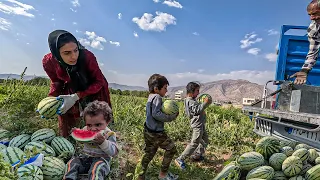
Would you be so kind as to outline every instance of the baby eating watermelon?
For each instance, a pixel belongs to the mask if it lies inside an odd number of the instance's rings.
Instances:
[[[82,130],[76,129],[72,132],[72,136],[77,140],[81,141],[82,135],[84,138],[84,147],[81,152],[79,156],[73,158],[67,163],[67,167],[65,175],[63,180],[74,180],[78,179],[78,174],[88,173],[90,180],[97,179],[105,179],[110,171],[110,162],[112,158],[118,154],[118,148],[116,142],[116,136],[114,132],[110,130],[107,126],[113,120],[112,114],[112,110],[106,102],[102,101],[93,101],[87,105],[87,106],[84,110],[84,118],[86,125]],[[93,138],[88,137],[93,135]]]

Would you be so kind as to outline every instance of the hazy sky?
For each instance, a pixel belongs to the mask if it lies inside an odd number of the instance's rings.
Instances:
[[[47,40],[48,34],[55,29],[65,29],[72,33],[91,51],[95,54],[102,70],[109,82],[115,82],[121,84],[147,86],[147,78],[154,73],[160,73],[167,76],[171,86],[184,85],[189,81],[197,80],[202,82],[206,82],[220,79],[244,79],[261,84],[270,79],[274,78],[276,56],[275,51],[279,38],[279,31],[284,24],[309,26],[310,21],[306,11],[306,7],[309,1],[301,0],[245,0],[241,1],[235,0],[141,0],[41,0],[0,0],[0,73],[21,73],[26,65],[28,75],[45,75],[41,61],[44,55],[49,52]]]

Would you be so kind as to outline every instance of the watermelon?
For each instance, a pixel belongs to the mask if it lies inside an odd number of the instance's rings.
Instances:
[[[71,135],[76,141],[85,142],[89,142],[93,140],[97,133],[98,132],[95,132],[88,130],[76,128],[72,131]],[[100,133],[104,133],[103,129],[102,131],[101,129]]]
[[[302,148],[308,149],[307,150],[311,148],[310,146],[306,144],[301,143],[297,145],[296,146],[294,150],[295,150],[295,151]]]
[[[43,99],[38,103],[37,110],[37,112],[44,117],[48,119],[55,117],[59,108],[60,108],[63,103],[64,102],[60,99],[57,99],[57,97],[47,97]]]
[[[9,139],[10,137],[10,132],[4,129],[0,129],[0,141]]]
[[[24,150],[25,152],[28,151],[32,152],[34,154],[38,153],[42,153],[45,156],[56,156],[56,154],[53,148],[47,144],[43,142],[30,142],[25,146]],[[33,148],[35,148],[36,152],[33,152]]]
[[[212,97],[208,94],[204,94],[206,93],[202,94],[198,97],[198,100],[200,103],[204,103],[205,98],[208,98],[209,100],[210,105],[212,101]]]
[[[302,162],[306,162],[308,160],[309,156],[309,152],[308,150],[304,148],[301,148],[297,150],[292,154],[292,156],[296,156],[300,158]]]
[[[291,156],[292,155],[294,151],[292,147],[288,146],[283,146],[285,147],[280,148],[280,152],[284,154],[286,154],[286,156]]]
[[[241,170],[239,166],[232,163],[229,164],[223,168],[223,170],[212,180],[222,180],[226,179],[239,180],[241,176],[241,172],[240,170]]]
[[[273,180],[288,180],[284,173],[281,171],[275,171],[274,174]]]
[[[237,160],[237,164],[239,164],[242,170],[250,171],[251,170],[259,166],[265,165],[264,164],[265,161],[264,158],[260,153],[256,152],[249,152],[242,154]]]
[[[280,147],[283,147],[288,146],[292,148],[293,149],[294,149],[297,143],[298,142],[287,140],[280,140]]]
[[[303,167],[303,163],[299,157],[295,156],[290,156],[283,162],[282,166],[282,170],[287,177],[293,177],[297,175],[301,172]]]
[[[45,180],[59,180],[63,179],[64,174],[65,172],[66,166],[64,162],[60,159],[55,157],[44,157],[43,163],[41,167],[40,167],[43,173],[43,176]]]
[[[270,156],[275,153],[278,153],[280,148],[280,141],[274,137],[270,136],[267,136],[262,138],[257,142],[256,147],[256,151],[263,155],[266,160],[269,160]]]
[[[295,177],[292,177],[288,180],[306,180],[301,176],[293,176]]]
[[[319,180],[320,178],[320,164],[318,165],[317,165],[308,170],[305,175],[305,179],[308,180]]]
[[[250,171],[249,172],[246,177],[246,179],[259,178],[267,180],[272,180],[272,179],[274,176],[274,169],[272,167],[268,166],[260,166],[255,168]]]
[[[300,175],[304,175],[311,167],[312,169],[312,165],[311,165],[307,163],[308,164],[303,165],[302,169],[300,173]]]
[[[10,141],[9,146],[10,147],[16,147],[22,149],[26,146],[25,145],[31,141],[31,135],[27,134],[22,134],[20,135],[15,137]]]
[[[18,168],[17,173],[19,177],[19,180],[43,180],[43,174],[42,170],[38,167],[34,165],[28,164],[24,166]]]
[[[314,149],[309,149],[308,152],[309,150],[309,155],[308,162],[313,163],[315,163],[315,160],[318,156],[319,158],[319,156],[318,152]]]
[[[49,144],[51,143],[52,139],[54,139],[55,136],[56,138],[56,134],[54,130],[53,129],[43,128],[44,129],[40,129],[33,133],[31,137],[31,141],[34,142],[40,141],[41,142],[43,141]]]
[[[13,164],[17,162],[21,159],[27,156],[26,155],[21,149],[20,149],[16,147],[7,147],[7,148],[2,150],[1,152],[4,160],[5,161],[11,164]]]
[[[320,164],[320,157],[317,157],[315,160],[315,164],[317,165]],[[0,149],[1,149],[1,148],[0,147]]]
[[[176,101],[172,100],[166,100],[163,102],[162,109],[161,108],[162,112],[169,115],[176,114],[179,112],[179,107]]]
[[[61,155],[64,152],[69,152],[71,156],[72,155],[75,153],[75,149],[72,143],[70,142],[65,138],[63,137],[60,136],[56,137],[52,140],[51,145],[51,146],[54,150],[56,152],[57,156]]]
[[[0,144],[0,151],[7,148],[7,146],[3,144]]]
[[[270,166],[275,170],[278,171],[282,169],[282,164],[287,157],[285,154],[281,153],[276,153],[274,154],[270,157],[269,162]]]

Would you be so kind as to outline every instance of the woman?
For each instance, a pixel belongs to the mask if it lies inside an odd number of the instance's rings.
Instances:
[[[109,89],[108,88],[108,83],[101,71],[99,67],[96,59],[93,53],[83,47],[71,33],[63,30],[55,30],[49,34],[48,41],[51,53],[45,55],[42,61],[44,69],[51,81],[49,96],[54,96],[63,99],[63,104],[58,111],[59,129],[61,136],[66,137],[69,135],[71,128],[77,126],[80,121],[80,113],[86,104],[95,100],[105,101],[111,106]]]

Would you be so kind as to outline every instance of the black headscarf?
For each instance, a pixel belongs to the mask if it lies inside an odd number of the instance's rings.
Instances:
[[[50,50],[52,54],[59,63],[63,69],[65,69],[71,79],[71,88],[72,88],[74,92],[83,91],[88,88],[88,80],[86,71],[85,66],[85,61],[84,48],[77,40],[72,34],[67,31],[63,30],[56,30],[52,32],[51,32],[48,37],[48,42]],[[78,46],[79,52],[79,56],[76,65],[69,65],[65,63],[61,57],[59,50],[62,46],[69,42],[73,42],[77,44]]]

